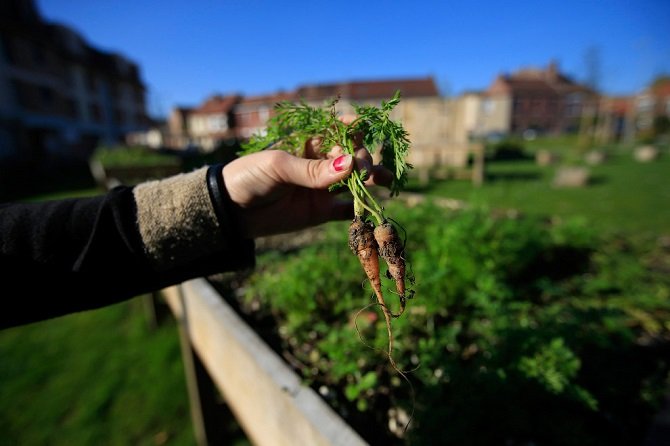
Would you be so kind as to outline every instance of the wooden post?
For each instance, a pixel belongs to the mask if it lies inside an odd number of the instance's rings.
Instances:
[[[158,319],[156,307],[156,293],[149,293],[151,294],[142,295],[140,298],[142,305],[143,311],[145,315],[148,326],[150,330],[155,330],[158,325]]]
[[[473,184],[474,186],[478,187],[482,185],[484,181],[485,171],[485,164],[484,147],[483,143],[473,143],[471,147],[474,154],[472,178]]]
[[[224,420],[220,416],[220,404],[216,401],[218,392],[206,369],[191,344],[188,332],[188,316],[185,312],[178,320],[179,334],[181,350],[189,399],[192,423],[197,445],[202,446],[227,444],[228,440],[224,427]],[[178,286],[180,300],[184,299],[182,288]],[[181,308],[187,308],[183,304]]]

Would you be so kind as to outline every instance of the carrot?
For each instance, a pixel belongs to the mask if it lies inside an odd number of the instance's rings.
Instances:
[[[388,267],[388,275],[396,282],[396,288],[400,301],[400,309],[398,314],[394,314],[393,317],[398,317],[404,312],[406,304],[406,299],[405,276],[406,268],[404,254],[404,247],[396,229],[391,223],[385,221],[374,229],[374,236],[379,248],[379,253],[386,262]]]
[[[349,246],[359,260],[370,282],[384,314],[388,338],[388,347],[387,356],[391,366],[407,383],[410,387],[413,402],[410,417],[404,428],[405,432],[408,428],[414,415],[415,397],[414,389],[405,372],[399,369],[392,356],[394,341],[391,318],[400,316],[405,307],[405,287],[404,283],[405,271],[404,249],[397,232],[393,226],[386,221],[376,227],[370,222],[365,222],[360,215],[356,215],[349,228]],[[387,262],[389,271],[392,277],[396,279],[396,284],[401,301],[401,312],[396,315],[392,313],[385,303],[382,290],[379,266],[379,258],[380,254]]]
[[[357,215],[353,220],[349,228],[349,247],[358,258],[365,273],[368,278],[379,303],[386,309],[383,296],[379,267],[379,258],[378,247],[373,234],[374,226],[370,223],[365,221]]]
[[[377,300],[383,311],[386,323],[389,340],[388,351],[389,358],[391,358],[393,343],[393,339],[391,325],[391,317],[396,317],[390,311],[386,304],[383,296],[379,266],[379,255],[377,243],[374,236],[374,225],[369,222],[365,222],[360,216],[356,216],[350,225],[349,230],[349,247],[358,258],[366,274],[375,293]]]

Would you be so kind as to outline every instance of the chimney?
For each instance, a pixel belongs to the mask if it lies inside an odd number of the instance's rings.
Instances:
[[[552,59],[549,63],[546,72],[547,80],[551,82],[557,81],[559,73],[558,64],[555,60]]]

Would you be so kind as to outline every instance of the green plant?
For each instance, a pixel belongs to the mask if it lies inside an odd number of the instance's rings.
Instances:
[[[173,155],[164,154],[139,146],[114,146],[112,147],[100,147],[92,154],[92,159],[98,161],[105,167],[136,166],[144,166],[165,165],[180,166],[180,159]]]

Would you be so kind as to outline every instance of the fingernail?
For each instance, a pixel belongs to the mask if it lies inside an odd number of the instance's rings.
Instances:
[[[352,162],[352,156],[348,154],[344,154],[339,156],[340,157],[335,158],[332,164],[335,171],[340,172],[344,171],[348,169]]]

